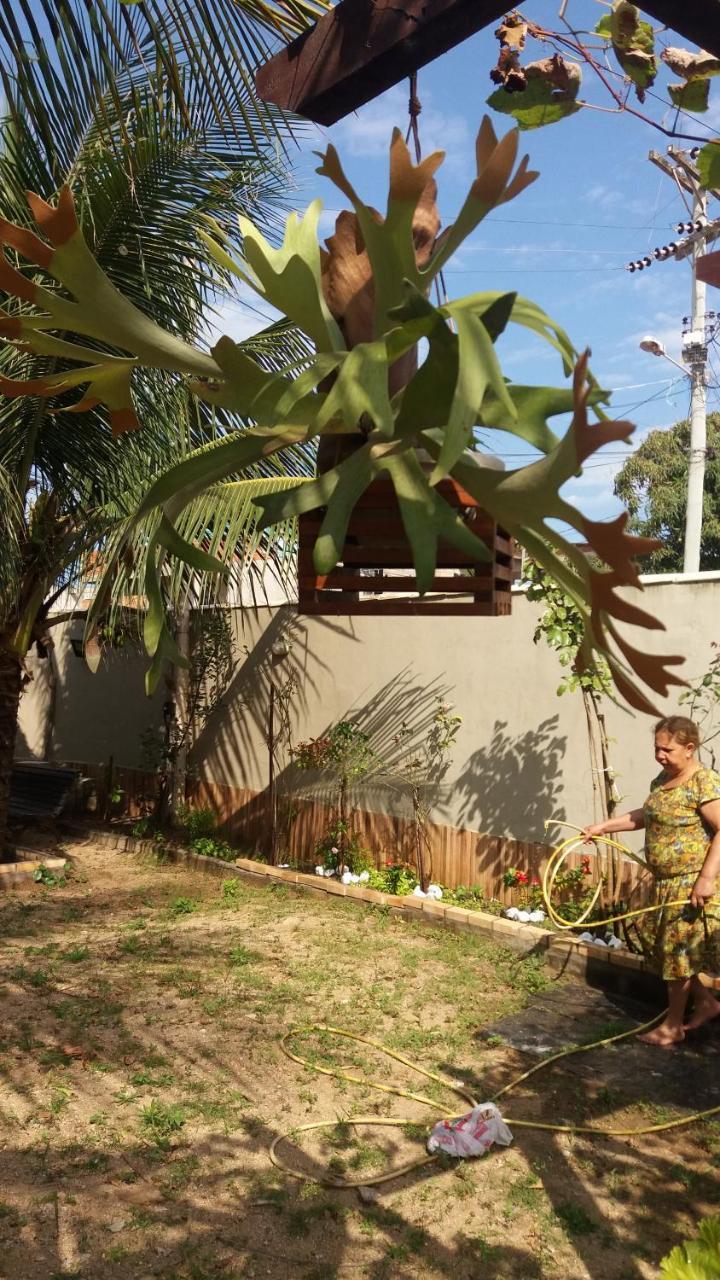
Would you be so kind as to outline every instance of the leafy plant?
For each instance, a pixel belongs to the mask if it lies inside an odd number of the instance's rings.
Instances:
[[[444,698],[438,697],[433,715],[424,737],[419,742],[413,729],[404,720],[393,739],[393,744],[401,749],[408,742],[409,752],[393,767],[393,773],[410,791],[413,809],[415,856],[418,881],[425,893],[432,879],[432,854],[428,833],[428,826],[433,798],[446,774],[451,760],[451,753],[463,719]]]
[[[539,879],[530,875],[527,871],[509,867],[503,874],[503,883],[505,887],[518,890],[518,902],[520,906],[533,910],[543,905],[542,893]]]
[[[212,836],[216,830],[217,820],[214,811],[208,807],[193,808],[184,806],[177,815],[179,824],[191,841],[201,838]]]
[[[33,880],[49,888],[58,887],[63,887],[66,883],[66,877],[65,872],[57,873],[43,863],[33,871]]]
[[[204,856],[216,858],[230,862],[234,861],[237,855],[237,851],[230,846],[226,841],[211,837],[201,837],[191,841],[191,847],[195,852]]]
[[[177,917],[182,915],[191,914],[197,910],[198,904],[196,900],[190,899],[185,896],[177,896],[170,904],[169,910],[173,916]]]
[[[379,769],[381,763],[370,744],[369,735],[350,721],[344,720],[333,726],[323,738],[301,742],[292,752],[295,764],[302,770],[328,773],[334,778],[337,788],[337,818],[330,831],[317,848],[317,855],[332,859],[325,865],[334,866],[348,866],[351,842],[357,862],[364,853],[353,835],[348,817],[348,794],[350,787]]]
[[[698,1237],[673,1249],[660,1263],[660,1276],[665,1280],[720,1280],[720,1217],[714,1216],[705,1219],[700,1222]]]
[[[169,1150],[172,1140],[184,1127],[187,1118],[185,1108],[179,1104],[166,1104],[154,1099],[151,1103],[143,1108],[141,1112],[141,1128],[144,1133],[160,1150]]]
[[[490,79],[500,87],[486,100],[491,108],[514,118],[521,129],[532,129],[559,122],[583,109],[631,114],[669,137],[683,137],[706,143],[697,160],[707,188],[716,187],[720,164],[720,145],[690,132],[683,113],[703,113],[709,109],[710,80],[720,73],[720,59],[702,50],[688,50],[668,45],[663,35],[667,28],[655,29],[629,0],[612,0],[593,32],[579,31],[566,16],[567,5],[560,10],[564,30],[553,30],[514,11],[506,15],[495,33],[501,47],[497,64],[490,72]],[[672,123],[667,123],[668,111],[658,120],[629,101],[628,86],[632,86],[637,103],[644,106],[648,91],[654,87],[661,63],[680,80],[665,85],[665,108],[676,107]],[[615,105],[610,107],[580,97],[585,68]],[[526,62],[520,60],[528,40],[537,42],[544,55],[541,60]],[[663,103],[663,96],[655,87],[653,98]],[[598,57],[598,43],[604,56]]]
[[[368,883],[369,887],[395,895],[402,896],[412,893],[418,882],[417,877],[412,867],[405,863],[390,860],[382,868],[371,870]]]
[[[342,866],[355,874],[374,868],[374,860],[350,825],[342,822],[338,819],[315,847],[314,859],[328,869],[336,870]]]
[[[2,237],[32,264],[32,279],[7,266],[7,289],[42,313],[12,315],[9,333],[33,352],[59,352],[47,330],[92,337],[106,346],[101,353],[63,340],[62,355],[81,365],[72,371],[2,384],[11,394],[51,396],[81,384],[130,430],[138,420],[130,382],[137,368],[179,375],[200,402],[253,421],[253,427],[214,440],[156,478],[114,549],[118,558],[132,545],[141,554],[148,607],[144,641],[153,661],[147,681],[155,688],[166,660],[182,662],[165,613],[163,583],[174,557],[195,573],[221,571],[222,563],[205,551],[202,536],[184,536],[178,522],[200,494],[289,448],[310,444],[322,435],[345,436],[345,457],[313,480],[300,480],[283,490],[254,495],[261,528],[278,526],[309,510],[325,509],[314,552],[315,571],[330,574],[341,555],[348,520],[356,502],[377,477],[389,477],[399,504],[421,595],[434,582],[438,539],[448,540],[474,560],[487,561],[490,551],[445,502],[437,483],[450,474],[549,570],[575,602],[584,620],[580,662],[587,663],[595,649],[606,653],[618,689],[637,709],[653,709],[635,677],[660,694],[679,680],[666,669],[678,660],[644,654],[619,636],[617,622],[653,626],[653,620],[616,591],[639,581],[635,559],[655,544],[626,534],[624,516],[612,522],[589,521],[559,495],[562,487],[599,447],[631,436],[631,424],[607,421],[598,406],[606,399],[565,333],[535,305],[511,292],[486,292],[435,306],[428,299],[430,288],[452,254],[492,209],[516,197],[535,177],[524,158],[517,167],[517,131],[499,141],[486,118],[477,137],[477,174],[455,223],[439,237],[434,175],[443,158],[438,152],[414,166],[399,131],[393,132],[387,215],[379,220],[350,184],[333,146],[324,153],[320,169],[351,202],[322,254],[316,237],[320,203],[288,221],[282,246],[274,249],[247,219],[240,218],[244,257],[235,261],[227,233],[210,223],[202,241],[221,270],[235,275],[298,326],[315,351],[281,371],[265,369],[248,345],[222,337],[209,356],[157,325],[111,283],[86,245],[68,188],[53,207],[31,196],[32,208],[46,240],[6,223]],[[519,387],[504,378],[493,344],[510,323],[528,327],[557,349],[573,389]],[[509,429],[547,456],[507,474],[480,466],[471,447],[476,425]],[[554,522],[575,528],[609,569],[601,573]],[[93,602],[91,630],[103,616],[114,579],[109,570]],[[570,410],[574,419],[563,441],[554,436],[547,420]],[[404,356],[409,378],[396,389],[390,375]],[[412,354],[422,338],[428,342],[428,356],[417,369]],[[62,293],[39,283],[36,267],[62,288]],[[600,420],[592,426],[587,415],[594,406]],[[433,469],[424,470],[421,459],[429,454]]]

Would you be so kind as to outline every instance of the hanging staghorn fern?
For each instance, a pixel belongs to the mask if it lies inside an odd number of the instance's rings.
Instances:
[[[273,249],[251,223],[241,219],[244,257],[235,262],[218,227],[208,224],[207,243],[216,259],[300,329],[315,349],[303,363],[278,371],[264,369],[248,345],[223,336],[207,355],[165,332],[117,291],[94,260],[78,226],[70,191],[62,189],[56,208],[30,195],[31,211],[44,238],[7,222],[0,223],[0,239],[34,267],[32,279],[0,257],[0,287],[24,305],[0,316],[0,330],[22,349],[82,366],[25,381],[0,380],[4,395],[56,396],[75,386],[87,387],[76,411],[104,403],[116,433],[138,427],[131,386],[138,365],[183,376],[197,398],[251,423],[196,451],[152,481],[116,552],[119,557],[143,525],[145,537],[146,645],[153,658],[148,685],[154,687],[165,659],[180,660],[167,623],[162,588],[165,561],[174,556],[195,571],[220,571],[219,561],[182,536],[183,514],[198,496],[280,450],[320,438],[339,437],[333,465],[318,476],[263,495],[261,482],[253,481],[259,527],[269,527],[317,507],[326,510],[313,554],[317,573],[328,574],[338,561],[354,504],[376,477],[387,473],[393,483],[412,555],[420,594],[432,584],[440,537],[481,561],[491,554],[438,493],[436,483],[450,474],[532,554],[577,605],[584,631],[578,661],[589,662],[594,651],[606,654],[617,688],[635,708],[654,711],[647,689],[663,696],[680,679],[669,670],[681,658],[643,654],[618,632],[618,622],[661,630],[661,624],[618,591],[640,585],[635,560],[658,544],[625,533],[626,515],[605,523],[589,520],[559,495],[562,487],[601,446],[631,437],[632,424],[607,420],[599,406],[607,399],[565,333],[538,306],[512,292],[482,292],[437,306],[428,301],[431,285],[452,254],[492,209],[520,194],[537,176],[517,159],[517,130],[499,140],[485,118],[476,143],[477,175],[454,224],[439,233],[434,174],[444,158],[438,151],[415,166],[397,129],[391,138],[389,199],[384,217],[363,203],[345,175],[334,147],[328,147],[319,170],[350,200],[324,250],[317,241],[320,201],[287,220],[284,243]],[[493,344],[510,323],[527,327],[557,349],[572,388],[521,386],[505,379]],[[498,428],[522,438],[545,456],[526,466],[502,473],[479,467],[472,446],[476,427]],[[607,568],[599,570],[548,522],[570,525]],[[53,335],[52,331],[89,338],[128,355],[105,354]],[[572,424],[559,440],[548,420],[571,411]],[[110,589],[111,566],[94,606],[94,618],[100,617]],[[428,355],[418,369],[415,354],[420,338],[427,341]],[[36,282],[37,267],[55,282],[47,288]]]

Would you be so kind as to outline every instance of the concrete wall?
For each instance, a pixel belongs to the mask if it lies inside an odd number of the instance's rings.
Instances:
[[[335,722],[350,716],[371,734],[381,755],[398,751],[393,741],[402,721],[421,734],[441,696],[464,716],[451,767],[434,813],[437,822],[528,840],[544,840],[544,820],[558,816],[581,824],[594,817],[594,781],[582,700],[578,694],[555,694],[562,674],[555,654],[531,641],[538,610],[521,595],[514,595],[512,618],[392,617],[323,618],[299,616],[291,606],[234,611],[239,666],[229,690],[193,752],[199,775],[226,785],[258,791],[267,786],[266,724],[269,670],[280,683],[292,672],[297,682],[292,715],[292,741],[319,736]],[[144,655],[127,649],[109,658],[98,675],[92,676],[70,648],[68,630],[59,630],[56,653],[58,679],[50,753],[54,760],[106,761],[111,753],[117,764],[141,766],[140,734],[144,727],[160,724],[164,691],[149,701],[143,695]],[[681,672],[691,679],[703,674],[710,660],[720,612],[720,575],[700,575],[696,580],[648,579],[643,604],[667,625],[667,632],[627,631],[628,638],[646,651],[670,651],[686,657]],[[607,702],[606,713],[613,761],[628,808],[642,801],[654,771],[650,718]],[[24,695],[18,755],[30,754],[42,740],[47,701],[40,681]],[[407,813],[402,796],[390,785],[377,783],[362,794],[363,808]],[[280,781],[308,789],[308,775],[297,776],[288,764]],[[272,650],[280,641],[289,645],[289,656],[273,664]],[[659,706],[669,713],[680,710],[674,690]]]

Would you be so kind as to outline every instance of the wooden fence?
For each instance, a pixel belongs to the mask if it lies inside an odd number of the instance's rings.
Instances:
[[[449,888],[479,886],[485,893],[509,905],[514,895],[503,885],[503,876],[510,866],[528,872],[532,878],[540,876],[552,847],[544,843],[522,841],[432,822],[428,826],[433,879]],[[209,807],[215,812],[220,833],[247,855],[267,852],[269,841],[269,810],[267,793],[234,788],[208,780],[188,779],[186,790],[187,802],[193,807]],[[336,815],[332,807],[314,798],[292,797],[290,808],[282,797],[281,844],[283,859],[313,866],[315,845],[325,836]],[[353,829],[378,866],[401,860],[414,866],[414,821],[386,813],[355,809],[352,818]],[[106,766],[74,762],[70,767],[78,769],[83,777],[91,780],[96,811],[106,813],[109,786],[121,789],[122,795],[117,810],[134,819],[147,813],[157,792],[156,776],[120,766],[112,771],[112,783]],[[637,893],[644,873],[633,861],[622,860],[616,896],[628,897]],[[567,868],[578,867],[583,852],[581,848],[568,858]]]

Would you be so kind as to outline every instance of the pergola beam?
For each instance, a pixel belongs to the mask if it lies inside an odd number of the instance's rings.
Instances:
[[[331,125],[504,15],[513,6],[505,0],[342,0],[313,26],[256,71],[256,86],[260,98],[321,124]],[[643,0],[642,10],[683,37],[720,58],[720,0]]]
[[[639,6],[645,13],[681,36],[716,56],[720,58],[720,0],[643,0]]]
[[[257,70],[255,81],[260,98],[321,124],[330,125],[387,90],[407,76],[502,16],[508,9],[507,0],[341,0],[327,15]]]

